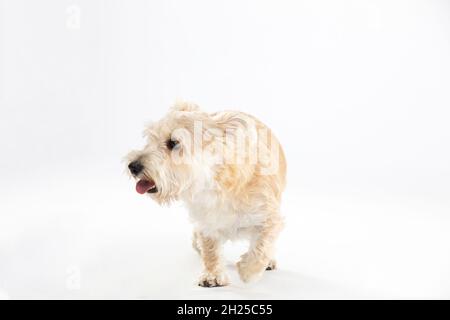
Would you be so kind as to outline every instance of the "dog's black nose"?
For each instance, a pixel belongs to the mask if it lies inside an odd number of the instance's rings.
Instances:
[[[130,171],[133,175],[138,175],[144,168],[144,166],[138,161],[132,161],[128,166],[128,167]]]

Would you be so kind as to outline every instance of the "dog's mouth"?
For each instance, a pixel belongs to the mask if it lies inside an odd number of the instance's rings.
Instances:
[[[154,193],[158,192],[158,190],[154,181],[150,179],[140,179],[136,184],[136,191],[140,194],[150,193]]]

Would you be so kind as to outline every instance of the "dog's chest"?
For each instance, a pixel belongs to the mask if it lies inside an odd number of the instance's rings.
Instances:
[[[206,192],[196,197],[187,203],[191,220],[195,224],[196,228],[205,234],[221,236],[225,238],[232,239],[246,236],[249,231],[263,222],[264,218],[261,214],[247,212],[234,208],[230,202],[218,197],[215,192]]]

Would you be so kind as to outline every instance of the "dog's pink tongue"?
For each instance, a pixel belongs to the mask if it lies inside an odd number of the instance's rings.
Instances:
[[[141,194],[144,194],[156,185],[155,184],[153,181],[145,180],[139,180],[136,185],[136,191]]]

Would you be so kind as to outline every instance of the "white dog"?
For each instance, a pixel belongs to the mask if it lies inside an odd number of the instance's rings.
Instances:
[[[177,103],[164,118],[148,127],[145,132],[148,144],[141,150],[131,152],[128,156],[128,167],[132,176],[137,180],[136,189],[138,193],[148,195],[160,204],[181,200],[186,204],[194,227],[193,247],[201,254],[204,265],[204,271],[199,281],[200,286],[211,287],[228,285],[228,280],[221,257],[221,248],[224,241],[240,238],[247,238],[250,242],[249,251],[242,255],[237,267],[241,279],[245,282],[259,278],[265,271],[275,269],[274,250],[274,243],[282,227],[282,219],[279,211],[282,192],[285,186],[286,172],[286,164],[283,151],[278,141],[267,127],[252,116],[240,112],[228,111],[210,114],[200,111],[197,106],[187,103]]]

